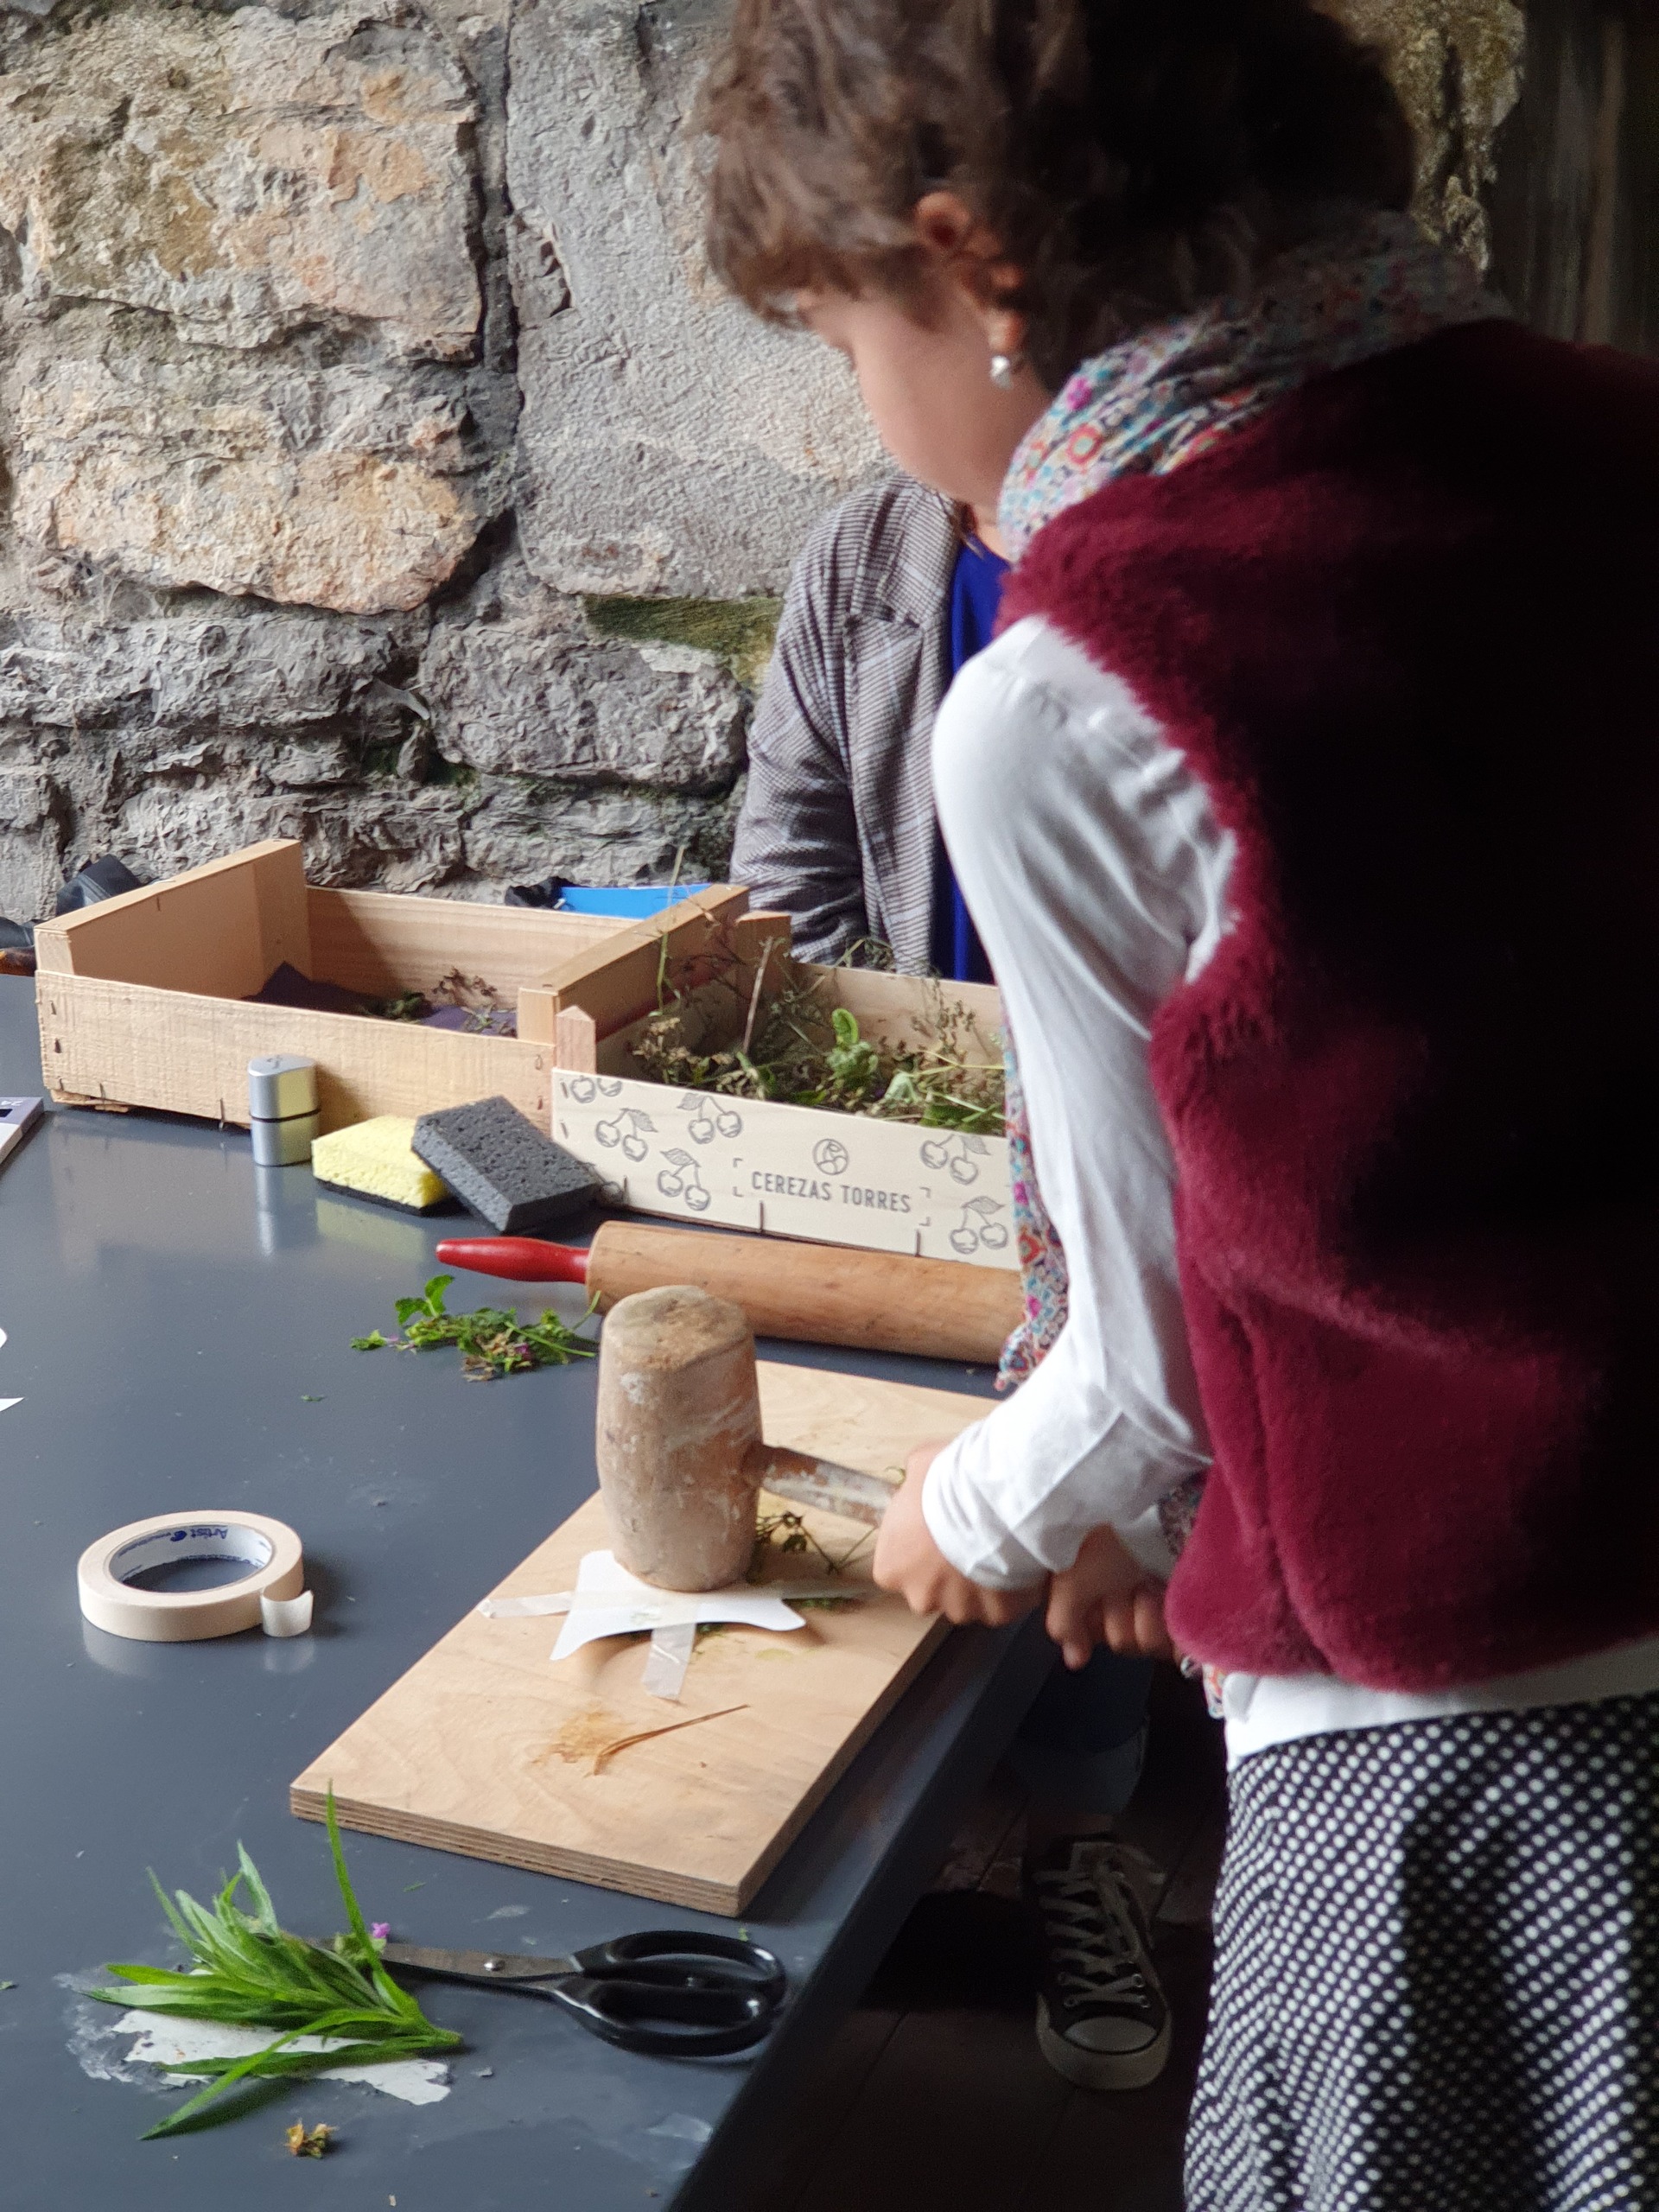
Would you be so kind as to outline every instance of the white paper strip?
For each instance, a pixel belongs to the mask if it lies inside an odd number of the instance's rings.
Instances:
[[[616,1593],[608,1588],[580,1591],[484,1599],[474,1610],[482,1617],[495,1618],[556,1616],[596,1607],[614,1608]],[[769,1585],[761,1589],[739,1586],[753,1595],[774,1598],[787,1603],[832,1598],[867,1599],[876,1594],[869,1586],[842,1580]],[[652,1586],[642,1586],[664,1602],[674,1601],[679,1594],[654,1590]]]
[[[512,1618],[556,1615],[570,1611],[573,1592],[563,1592],[548,1595],[530,1595],[497,1599],[488,1598],[479,1604],[475,1611],[487,1618]]]
[[[0,1413],[22,1402],[22,1397],[7,1397],[0,1400]]]
[[[588,1554],[581,1562],[573,1604],[551,1656],[556,1663],[590,1642],[608,1636],[638,1633],[690,1623],[725,1621],[781,1631],[799,1629],[802,1618],[779,1599],[747,1586],[706,1592],[673,1592],[641,1582],[620,1567],[608,1550]]]
[[[178,2060],[245,2056],[265,2048],[273,2039],[272,2031],[210,2021],[183,2020],[133,2009],[115,2020],[113,2032],[137,2037],[127,2054],[130,2063],[156,2064]],[[424,2105],[442,2100],[450,2091],[449,2069],[442,2062],[425,2058],[334,2068],[323,2071],[321,2079],[362,2083],[410,2104]],[[326,2052],[345,2039],[302,2037],[284,2047],[298,2052]],[[181,2085],[211,2077],[186,2074],[172,2077]]]
[[[653,1630],[640,1683],[645,1693],[665,1700],[676,1700],[679,1699],[697,1636],[697,1624],[684,1623]]]

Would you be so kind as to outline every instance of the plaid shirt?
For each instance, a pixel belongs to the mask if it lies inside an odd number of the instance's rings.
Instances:
[[[906,478],[893,478],[855,493],[814,528],[794,571],[749,741],[749,778],[735,835],[731,880],[749,887],[754,908],[788,911],[795,918],[795,948],[804,957],[833,961],[864,936],[889,944],[901,972],[927,971],[939,853],[929,761],[933,723],[949,683],[949,607],[951,577],[961,540],[954,510],[943,498]]]

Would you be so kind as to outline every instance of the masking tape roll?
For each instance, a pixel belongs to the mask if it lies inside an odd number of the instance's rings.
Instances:
[[[238,1510],[228,1513],[205,1511],[154,1516],[128,1524],[99,1539],[82,1554],[77,1568],[80,1608],[87,1620],[109,1633],[132,1640],[166,1642],[199,1640],[230,1635],[263,1625],[262,1599],[290,1600],[302,1595],[305,1569],[300,1538],[289,1526],[267,1516]],[[131,1586],[130,1577],[169,1562],[197,1559],[223,1559],[245,1562],[250,1572],[237,1580],[194,1592],[153,1591]]]

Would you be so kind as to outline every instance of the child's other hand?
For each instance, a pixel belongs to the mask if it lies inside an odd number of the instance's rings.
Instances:
[[[1042,1586],[1013,1592],[989,1589],[976,1584],[955,1569],[935,1544],[922,1512],[922,1489],[927,1470],[944,1444],[919,1446],[909,1457],[904,1481],[886,1513],[877,1539],[872,1573],[878,1586],[902,1595],[916,1613],[940,1613],[955,1624],[1001,1625],[1029,1611],[1042,1599]]]
[[[1110,1527],[1101,1527],[1087,1536],[1071,1568],[1052,1578],[1046,1620],[1049,1637],[1060,1646],[1066,1666],[1075,1671],[1085,1665],[1094,1649],[1103,1643],[1118,1655],[1172,1659],[1175,1655],[1163,1623],[1163,1587],[1126,1548]]]

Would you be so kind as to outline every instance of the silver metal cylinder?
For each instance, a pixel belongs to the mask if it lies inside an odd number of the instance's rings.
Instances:
[[[282,1166],[309,1162],[313,1141],[320,1133],[316,1064],[301,1056],[270,1055],[252,1058],[248,1065],[250,1115],[254,1160],[260,1166]]]

